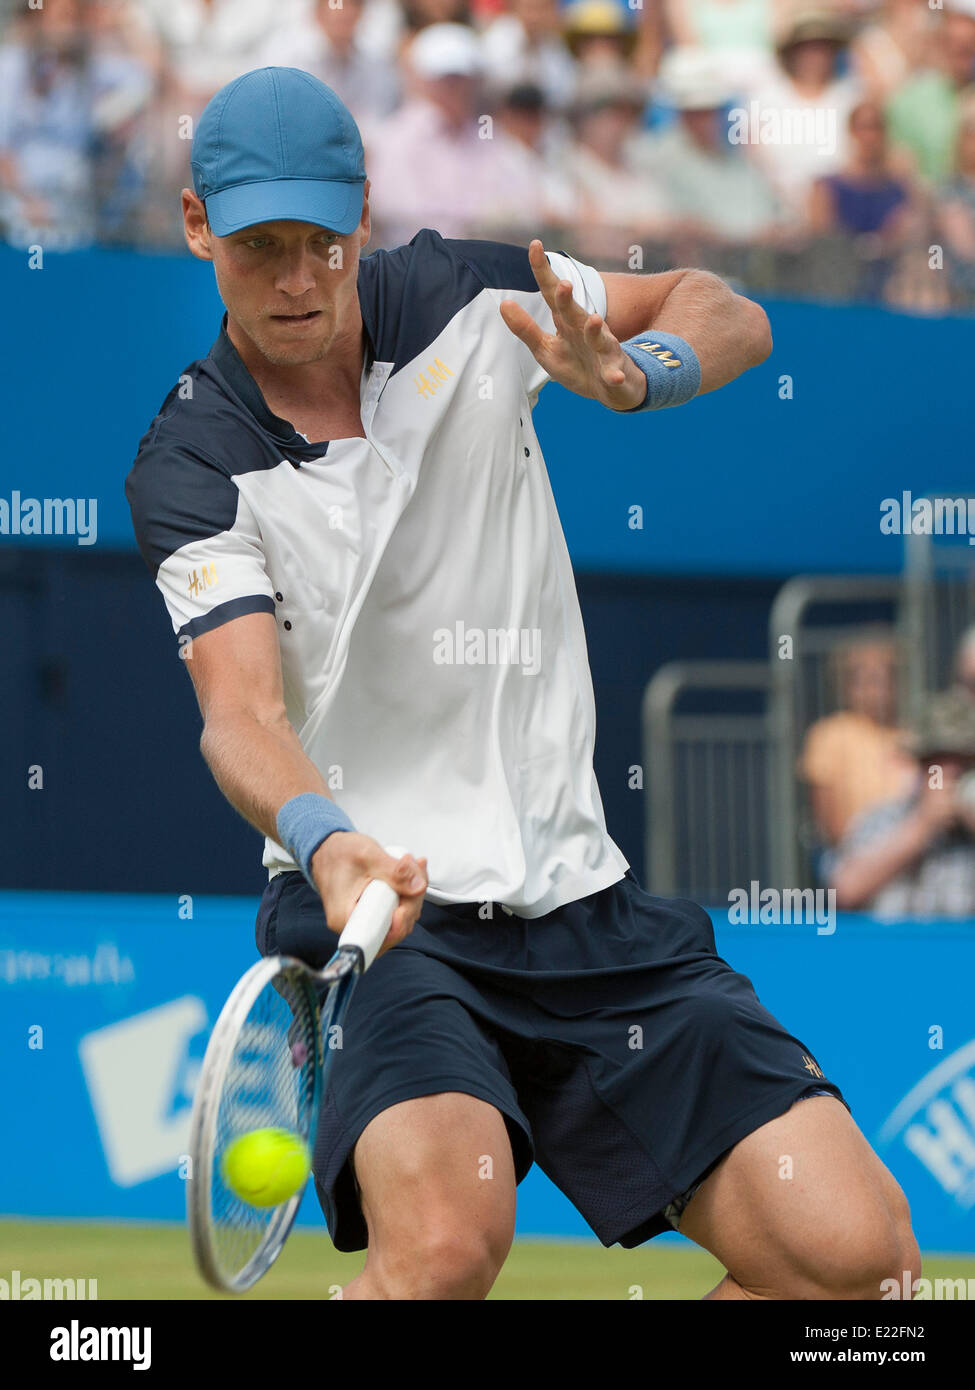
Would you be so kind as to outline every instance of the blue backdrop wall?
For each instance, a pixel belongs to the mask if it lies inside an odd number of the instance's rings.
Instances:
[[[549,384],[540,395],[536,419],[574,562],[581,569],[613,572],[786,574],[801,570],[890,571],[900,567],[901,540],[880,534],[880,503],[886,497],[968,487],[970,469],[971,321],[927,321],[875,309],[768,302],[776,347],[769,361],[726,390],[701,398],[686,409],[626,419]],[[30,270],[26,255],[0,247],[0,292],[16,355],[3,373],[5,436],[0,470],[0,496],[97,497],[99,547],[129,547],[132,543],[122,486],[139,440],[184,366],[207,352],[218,331],[222,312],[211,267],[192,258],[103,251],[46,256],[42,269]],[[629,508],[644,507],[644,529],[631,529]]]
[[[0,291],[18,351],[0,376],[6,434],[0,447],[0,501],[12,495],[98,498],[98,544],[65,546],[63,538],[0,536],[0,705],[5,715],[0,750],[0,826],[7,852],[0,863],[0,887],[225,893],[257,891],[262,881],[259,838],[227,807],[199,758],[197,708],[160,599],[134,547],[122,486],[138,441],[182,367],[209,349],[222,315],[211,268],[191,258],[103,252],[51,256],[35,271],[18,252],[0,247]],[[769,303],[776,347],[771,360],[733,385],[679,410],[625,420],[552,384],[542,390],[535,416],[574,561],[598,703],[596,768],[611,833],[639,872],[643,861],[643,796],[629,786],[629,768],[641,760],[639,709],[644,685],[663,661],[700,657],[764,657],[769,606],[781,581],[798,570],[893,571],[901,565],[902,539],[880,533],[880,503],[886,495],[958,487],[970,454],[970,321],[924,321],[872,309]],[[27,768],[40,764],[46,773],[43,794],[28,788]],[[643,507],[643,529],[628,525],[632,506]],[[35,854],[38,842],[60,846],[54,858]]]

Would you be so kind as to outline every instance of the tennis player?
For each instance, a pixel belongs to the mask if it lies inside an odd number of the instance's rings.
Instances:
[[[512,1243],[516,1186],[536,1160],[606,1244],[631,1247],[674,1227],[713,1253],[728,1271],[709,1298],[879,1298],[881,1280],[919,1271],[905,1196],[856,1128],[837,1083],[824,1076],[811,1050],[762,1008],[749,982],[717,956],[711,922],[698,905],[648,896],[608,834],[593,770],[594,698],[573,574],[531,415],[539,390],[549,380],[621,414],[678,406],[727,384],[771,352],[766,314],[709,273],[604,274],[564,253],[418,231],[408,245],[363,256],[370,230],[369,187],[357,125],[332,91],[298,69],[267,68],[241,76],[214,96],[197,125],[183,207],[188,248],[213,266],[226,313],[211,352],[185,370],[143,438],[126,486],[140,547],[167,605],[204,717],[201,751],[226,797],[266,838],[267,887],[258,912],[257,947],[324,963],[364,884],[381,877],[400,895],[385,951],[358,986],[325,1102],[315,1152],[316,1189],[336,1248],[369,1252],[344,1298],[473,1299],[487,1295]],[[592,489],[613,465],[610,456],[590,459]],[[381,846],[399,841],[414,850],[397,863]],[[686,465],[647,454],[646,469]]]

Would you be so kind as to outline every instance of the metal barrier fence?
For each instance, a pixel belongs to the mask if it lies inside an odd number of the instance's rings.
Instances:
[[[656,673],[646,688],[643,704],[644,766],[647,770],[648,804],[646,861],[650,891],[660,895],[684,895],[709,903],[727,902],[729,890],[768,873],[770,794],[767,715],[768,669],[764,662],[700,661],[667,664]],[[678,705],[688,693],[705,694],[727,707],[728,697],[750,693],[757,708],[740,712],[681,712]]]

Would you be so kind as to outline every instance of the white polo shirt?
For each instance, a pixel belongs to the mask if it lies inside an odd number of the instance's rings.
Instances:
[[[620,880],[628,863],[608,834],[593,768],[595,708],[584,633],[569,556],[530,413],[548,376],[499,316],[505,298],[520,302],[549,333],[555,328],[523,248],[493,242],[452,240],[424,228],[408,245],[360,258],[358,290],[367,343],[361,386],[363,438],[311,443],[270,411],[223,327],[209,355],[186,369],[142,440],[126,488],[139,545],[183,640],[254,611],[273,612],[278,628],[287,712],[304,748],[359,831],[429,857],[429,899],[441,904],[495,901],[530,919]],[[552,251],[548,259],[586,309],[606,314],[606,288],[597,270]],[[269,838],[263,860],[272,875],[296,867],[285,850]]]

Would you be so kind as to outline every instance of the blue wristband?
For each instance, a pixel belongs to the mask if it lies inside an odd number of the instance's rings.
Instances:
[[[649,330],[622,342],[620,346],[647,377],[647,392],[643,403],[618,413],[631,413],[679,405],[687,402],[697,394],[701,380],[701,370],[697,356],[688,343],[677,335]]]
[[[306,879],[314,887],[314,882],[311,872],[311,861],[315,852],[328,836],[337,831],[354,831],[355,827],[344,811],[328,798],[319,794],[307,793],[293,797],[280,808],[276,820],[278,840],[299,866]]]

